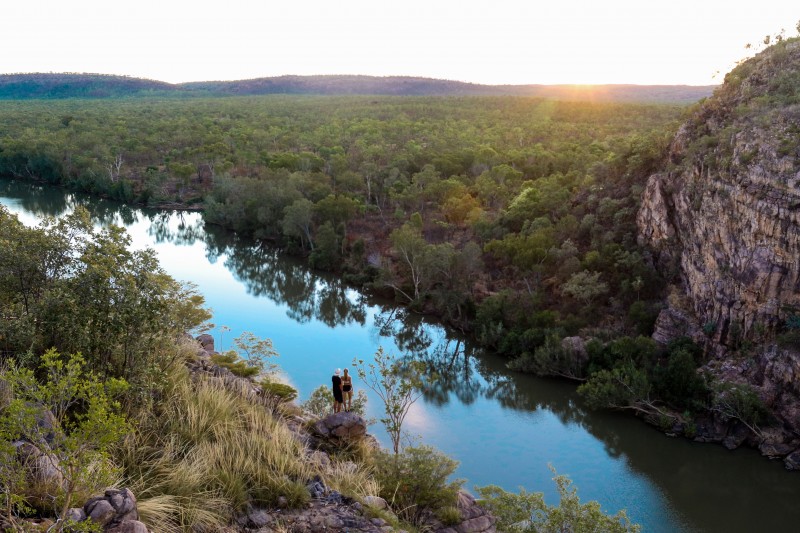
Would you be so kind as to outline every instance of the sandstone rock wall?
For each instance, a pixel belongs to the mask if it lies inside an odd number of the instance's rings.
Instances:
[[[776,70],[783,75],[786,68],[800,69],[800,46],[789,42],[780,52],[774,51],[754,60],[740,75],[744,80],[732,79],[680,129],[671,147],[671,168],[650,177],[638,216],[641,243],[651,248],[662,268],[679,267],[681,287],[689,299],[694,329],[702,329],[719,349],[734,347],[744,339],[760,340],[783,323],[791,307],[800,308],[800,152],[800,105],[778,105],[769,97]]]

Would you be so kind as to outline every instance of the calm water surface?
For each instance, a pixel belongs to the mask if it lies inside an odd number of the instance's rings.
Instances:
[[[329,383],[333,368],[350,366],[354,357],[368,359],[380,345],[396,354],[425,359],[441,376],[413,408],[405,427],[423,442],[435,446],[461,462],[457,475],[467,480],[466,488],[494,483],[512,491],[519,487],[544,492],[549,503],[557,502],[549,465],[573,480],[583,500],[597,499],[608,513],[624,508],[634,521],[655,532],[690,531],[726,532],[797,531],[800,523],[800,473],[787,473],[779,462],[770,462],[751,450],[728,451],[721,447],[669,438],[632,417],[586,411],[571,384],[508,372],[502,359],[476,349],[453,331],[347,287],[335,278],[310,271],[299,262],[215,228],[204,227],[199,215],[137,210],[57,190],[0,179],[0,202],[30,225],[45,215],[61,215],[81,204],[90,209],[98,224],[114,223],[127,227],[136,248],[150,247],[157,251],[163,268],[175,278],[197,284],[215,314],[217,349],[230,348],[231,340],[245,330],[271,339],[281,356],[276,360],[304,400],[315,387]],[[370,416],[377,416],[382,405],[370,397]],[[375,425],[371,430],[388,446],[388,437]]]

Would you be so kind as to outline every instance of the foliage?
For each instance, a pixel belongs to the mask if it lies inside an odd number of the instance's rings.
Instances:
[[[532,373],[545,376],[558,376],[573,379],[581,379],[585,377],[586,371],[586,362],[575,352],[563,346],[559,334],[549,334],[543,344],[535,348],[534,353],[525,352],[521,357],[513,360],[507,365],[510,369]]]
[[[398,296],[467,330],[487,293],[477,287],[492,286],[517,292],[522,303],[556,312],[566,320],[595,321],[607,315],[625,323],[625,315],[611,308],[611,301],[653,300],[662,284],[645,260],[636,262],[635,213],[644,180],[664,155],[680,106],[550,101],[523,97],[310,97],[270,96],[247,98],[150,100],[10,102],[0,114],[0,127],[8,134],[0,143],[0,176],[44,180],[129,202],[154,203],[203,201],[205,220],[257,238],[270,239],[308,257],[314,267],[340,271],[350,279],[369,280],[380,265],[382,286],[392,288]],[[578,303],[560,296],[571,275]],[[416,236],[402,228],[417,213]],[[527,324],[511,322],[512,329],[528,330]],[[579,283],[584,269],[590,277]]]
[[[238,354],[235,351],[231,350],[224,353],[218,353],[211,355],[211,362],[216,365],[228,370],[238,377],[254,377],[259,374],[259,370],[257,367],[249,365],[248,362],[240,358]]]
[[[579,387],[578,391],[585,399],[591,408],[636,408],[641,402],[649,402],[651,386],[646,372],[629,363],[609,370],[602,369],[592,374],[588,381]]]
[[[258,373],[265,373],[269,374],[275,370],[276,365],[268,362],[269,358],[278,356],[277,352],[274,348],[271,339],[264,338],[260,338],[250,332],[245,331],[233,340],[234,346],[240,355],[246,362],[248,366],[257,369]]]
[[[664,401],[679,409],[690,408],[694,409],[701,408],[706,404],[709,390],[703,375],[698,373],[698,368],[702,354],[700,348],[690,340],[685,338],[672,341],[668,347],[666,354],[666,364],[655,369],[653,380],[655,389]]]
[[[278,397],[283,402],[290,402],[297,398],[297,390],[291,386],[283,383],[266,380],[263,380],[260,385],[264,394],[271,396]]]
[[[4,318],[0,323],[0,349],[8,353],[31,353],[33,366],[41,353],[52,346],[65,353],[82,353],[89,364],[101,374],[146,383],[153,380],[154,354],[161,343],[203,326],[210,316],[194,287],[179,284],[161,269],[152,250],[129,251],[130,239],[121,228],[113,226],[100,230],[93,229],[88,213],[80,207],[72,214],[57,220],[46,219],[37,227],[27,228],[0,206],[0,302]]]
[[[403,422],[412,406],[421,395],[420,388],[422,384],[421,376],[425,369],[424,364],[419,361],[402,361],[387,353],[380,347],[374,357],[374,362],[365,364],[363,360],[354,359],[353,364],[362,383],[376,393],[383,403],[385,416],[379,419],[384,425],[392,441],[393,450],[395,454],[399,453]]]
[[[77,496],[86,497],[114,482],[116,470],[110,460],[109,451],[130,429],[116,398],[129,386],[126,382],[112,378],[103,380],[91,372],[80,353],[64,358],[53,349],[42,355],[39,371],[45,381],[40,382],[33,371],[13,364],[0,378],[12,390],[13,398],[4,408],[0,417],[3,454],[10,454],[9,440],[22,437],[39,451],[41,458],[49,463],[45,468],[58,472],[63,482],[53,484],[46,489],[55,500],[35,502],[28,498],[29,503],[43,510],[57,511],[62,518]],[[12,511],[25,491],[34,488],[15,469],[26,469],[26,465],[15,458],[2,469],[3,481],[23,490],[7,497],[5,511]],[[48,509],[51,504],[58,507]]]
[[[457,468],[457,462],[429,446],[405,447],[401,453],[391,453],[380,451],[375,455],[373,464],[375,477],[381,487],[380,495],[385,499],[400,518],[413,523],[419,521],[426,511],[438,511],[456,505],[458,491],[464,482],[460,480],[448,481]]]
[[[719,414],[726,420],[735,419],[744,424],[756,434],[760,434],[759,425],[767,419],[768,412],[764,403],[754,389],[750,385],[721,381],[712,385],[713,392],[711,409]]]
[[[641,527],[631,523],[624,509],[613,515],[605,514],[597,501],[582,503],[569,477],[557,474],[554,478],[560,498],[559,505],[551,506],[546,504],[542,493],[530,493],[522,489],[517,493],[509,493],[494,485],[476,488],[482,498],[481,504],[488,508],[498,519],[497,525],[498,529],[509,533],[554,533],[558,532],[591,533],[595,532],[612,533],[635,533],[641,531]]]

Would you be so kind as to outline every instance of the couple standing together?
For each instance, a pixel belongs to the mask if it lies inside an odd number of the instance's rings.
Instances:
[[[341,376],[341,369],[337,368],[332,377],[332,387],[334,398],[334,413],[339,413],[344,405],[345,411],[350,411],[352,399],[352,379],[347,368],[345,368],[343,376]]]

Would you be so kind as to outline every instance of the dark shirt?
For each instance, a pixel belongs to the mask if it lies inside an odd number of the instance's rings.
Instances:
[[[334,375],[332,377],[332,386],[334,397],[336,401],[341,402],[342,400],[341,380],[340,376]]]

